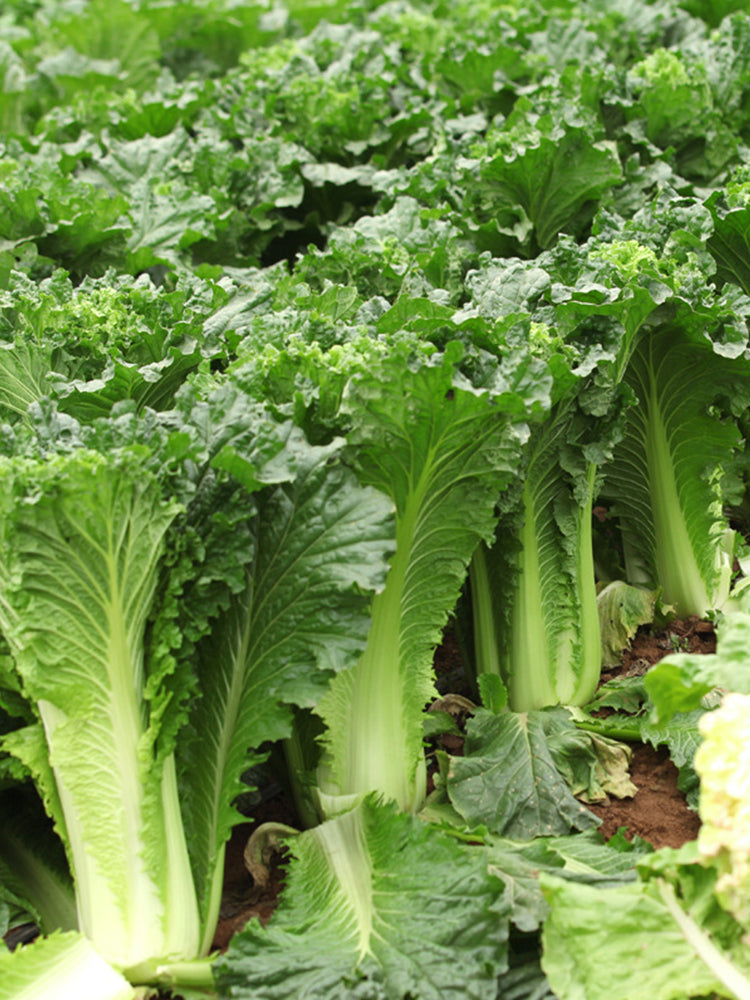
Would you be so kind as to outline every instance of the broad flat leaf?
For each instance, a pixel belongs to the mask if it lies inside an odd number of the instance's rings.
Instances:
[[[586,705],[586,711],[606,707],[621,712],[635,714],[640,713],[647,698],[643,675],[637,676],[617,676],[599,687],[596,696]]]
[[[149,188],[144,184],[135,185],[130,193],[130,217],[132,221],[132,233],[128,240],[129,259],[126,267],[133,273],[138,273],[157,264],[178,265],[182,258],[181,252],[200,239],[211,237],[215,231],[214,225],[215,203],[211,197],[192,193],[186,186],[174,182],[161,190]]]
[[[383,214],[364,216],[349,226],[338,226],[332,232],[324,251],[312,251],[299,263],[298,274],[315,286],[325,278],[335,283],[347,283],[355,287],[365,299],[380,294],[392,301],[402,288],[414,283],[420,292],[424,286],[437,287],[450,293],[452,302],[457,303],[462,291],[462,277],[469,249],[458,227],[439,212],[430,214],[415,198],[402,196]],[[384,329],[393,325],[393,317],[384,321]]]
[[[678,788],[685,794],[688,806],[697,811],[698,806],[699,781],[693,765],[695,754],[702,740],[699,728],[700,718],[705,714],[703,708],[692,711],[676,713],[669,721],[659,724],[644,723],[641,728],[642,738],[654,746],[664,745],[668,747],[670,758],[679,771]]]
[[[646,995],[653,1000],[673,1000],[715,994],[728,996],[717,979],[697,956],[693,946],[685,937],[671,915],[654,883],[639,883],[603,890],[542,875],[542,887],[552,911],[543,928],[543,967],[555,995],[561,1000],[642,1000]]]
[[[129,255],[126,268],[134,274],[160,263],[175,265],[180,261],[180,252],[202,238],[211,237],[215,231],[216,206],[213,198],[197,191],[185,181],[178,167],[180,159],[191,155],[193,151],[187,132],[182,128],[161,138],[148,136],[128,142],[113,142],[105,155],[99,155],[82,175],[86,180],[126,197],[131,230],[127,243]]]
[[[525,843],[491,836],[487,842],[490,872],[503,882],[512,923],[523,931],[536,931],[549,913],[549,907],[542,893],[539,873],[545,872],[578,882],[588,882],[602,887],[635,880],[635,864],[643,851],[628,844],[629,850],[621,851],[606,844],[600,834],[593,829],[567,836],[538,838]]]
[[[311,1000],[404,1000],[496,1000],[496,976],[508,966],[506,956],[508,925],[505,905],[498,900],[496,881],[487,873],[485,852],[480,848],[463,845],[434,827],[370,800],[287,843],[293,857],[288,869],[287,883],[280,907],[266,929],[255,919],[233,939],[229,952],[216,963],[216,978],[223,997],[238,1000],[294,1000],[303,996]]]
[[[549,744],[554,761],[575,796],[585,803],[605,802],[610,795],[619,798],[632,797],[638,789],[630,779],[630,765],[633,752],[628,744],[589,732],[577,731],[577,739],[573,738],[568,726],[561,723],[558,734],[550,733]]]
[[[725,617],[718,632],[716,653],[706,655],[676,654],[665,657],[647,674],[644,681],[647,692],[655,707],[655,716],[659,723],[668,722],[676,712],[690,712],[700,707],[702,698],[716,686],[743,693],[750,693],[750,660],[747,653],[750,641],[750,614],[736,610]]]
[[[553,760],[547,739],[562,715],[568,721],[568,714],[563,709],[494,715],[479,709],[468,724],[463,757],[451,757],[447,786],[450,799],[470,827],[484,825],[497,834],[519,840],[529,840],[535,837],[567,834],[573,829],[583,830],[598,825],[598,820],[575,799]]]
[[[526,842],[491,838],[488,847],[488,870],[502,882],[504,889],[503,897],[509,909],[511,922],[521,931],[530,932],[538,930],[550,910],[542,894],[539,882],[540,870],[553,871],[562,869],[564,862],[561,856],[550,846],[552,838],[539,838]]]

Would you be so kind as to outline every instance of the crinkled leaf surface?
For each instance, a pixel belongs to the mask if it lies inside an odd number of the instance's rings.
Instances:
[[[379,805],[368,798],[354,812],[343,814],[288,842],[294,859],[289,864],[286,889],[280,908],[266,929],[255,919],[234,938],[228,954],[216,963],[216,977],[223,996],[237,1000],[292,1000],[303,995],[313,1000],[404,1000],[495,1000],[497,975],[505,969],[508,926],[506,906],[498,900],[497,884],[487,872],[485,851],[468,846],[411,816],[397,813],[393,805]]]
[[[299,435],[287,444],[294,457],[294,470],[287,480],[258,493],[256,514],[250,521],[243,584],[198,650],[198,679],[202,696],[191,715],[189,739],[180,750],[189,840],[202,905],[208,905],[216,877],[220,879],[223,844],[238,816],[231,802],[244,787],[239,779],[248,766],[248,750],[290,734],[292,705],[312,706],[322,696],[333,673],[349,666],[363,648],[369,624],[369,604],[372,593],[383,585],[393,533],[392,505],[384,495],[358,485],[352,473],[340,464],[338,445],[312,448]],[[249,445],[234,437],[230,468],[237,468]],[[228,444],[217,455],[213,462],[221,467]]]
[[[637,846],[625,851],[616,850],[606,844],[600,834],[593,830],[560,837],[540,837],[525,843],[491,836],[487,842],[490,872],[502,881],[505,888],[505,898],[511,908],[511,920],[521,931],[534,931],[540,927],[550,910],[540,887],[540,873],[544,871],[575,881],[607,886],[635,879],[635,864],[642,852]]]
[[[597,199],[621,180],[621,170],[616,151],[581,115],[563,110],[556,115],[537,115],[530,100],[522,98],[516,105],[502,132],[491,134],[486,150],[479,150],[478,179],[469,189],[474,205],[474,211],[481,221],[493,216],[493,224],[499,232],[513,236],[523,251],[550,247],[561,230],[578,235],[589,222]]]
[[[565,709],[553,709],[524,713],[507,712],[496,715],[479,709],[468,724],[463,757],[451,757],[447,786],[450,800],[470,826],[485,825],[493,832],[513,839],[529,840],[535,837],[567,834],[574,829],[584,830],[598,825],[597,819],[573,797],[568,785],[555,765],[548,741],[563,724],[571,729],[571,738],[575,740],[575,730]]]

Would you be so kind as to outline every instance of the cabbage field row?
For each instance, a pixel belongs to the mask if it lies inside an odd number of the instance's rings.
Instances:
[[[0,949],[0,1000],[131,1000],[150,996],[250,1000],[680,1000],[695,997],[750,998],[750,591],[745,587],[750,506],[750,11],[737,0],[3,0],[0,28],[0,934],[32,921],[42,932],[34,942]],[[213,951],[228,840],[251,785],[288,782],[300,827],[260,826],[247,851],[253,871],[280,837],[288,850],[285,885],[271,921],[250,920],[221,955]],[[677,850],[601,834],[588,803],[633,792],[626,772],[633,742],[668,748],[689,803],[703,821],[698,839]],[[599,684],[602,662],[614,663],[638,627],[673,617],[713,618],[718,632],[715,655],[673,654],[647,673]],[[463,649],[463,694],[437,702],[432,658],[450,620]],[[461,755],[439,749],[446,733],[464,741]]]

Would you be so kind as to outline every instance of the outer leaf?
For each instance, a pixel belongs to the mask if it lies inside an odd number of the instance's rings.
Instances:
[[[659,595],[658,591],[647,591],[641,588],[631,586],[618,579],[608,584],[596,597],[602,635],[602,666],[612,666],[620,662],[623,650],[635,635],[639,626],[653,622],[655,605]]]
[[[674,159],[680,174],[687,177],[714,178],[737,153],[737,138],[722,120],[722,108],[717,107],[709,83],[705,60],[712,62],[716,60],[716,51],[710,46],[703,59],[696,59],[683,52],[665,48],[652,51],[628,73],[628,83],[636,98],[628,113],[641,119],[639,123],[649,140],[668,152]]]
[[[448,779],[448,790],[451,801],[470,826],[486,825],[493,833],[519,840],[570,833],[571,829],[583,830],[598,825],[598,820],[574,798],[554,763],[548,744],[548,736],[562,719],[569,720],[565,710],[550,710],[543,712],[493,714],[479,709],[468,725],[463,757],[451,757]]]
[[[550,247],[561,230],[578,236],[590,221],[596,201],[621,180],[621,169],[615,148],[604,140],[598,127],[582,119],[580,114],[565,108],[553,115],[535,113],[532,102],[522,97],[517,101],[512,114],[504,124],[502,132],[490,133],[486,151],[480,149],[479,176],[469,188],[469,196],[475,204],[475,216],[483,223],[490,219],[487,238],[492,246],[491,228],[515,239],[525,253]]]
[[[642,851],[630,845],[628,851],[619,851],[606,844],[600,834],[592,829],[568,836],[549,838],[537,838],[527,843],[493,837],[488,841],[489,870],[501,880],[505,887],[505,897],[511,909],[511,920],[521,931],[533,931],[539,928],[549,913],[549,907],[540,888],[540,872],[550,873],[573,881],[594,884],[604,887],[635,879],[635,865]]]
[[[340,465],[337,445],[317,449],[296,441],[296,478],[257,495],[257,514],[250,523],[252,558],[247,562],[243,587],[198,651],[198,671],[202,697],[191,716],[191,742],[181,753],[191,854],[204,916],[207,948],[213,935],[221,883],[224,844],[238,816],[231,803],[243,788],[240,778],[248,766],[248,749],[290,735],[292,705],[313,706],[325,690],[332,673],[350,665],[363,648],[369,622],[368,606],[371,593],[382,585],[392,544],[392,507],[386,498],[372,490],[358,486],[352,474]],[[221,465],[222,451],[214,462]]]
[[[698,802],[698,780],[692,765],[695,753],[700,744],[699,721],[705,709],[701,707],[690,711],[665,710],[663,721],[654,722],[648,712],[643,710],[648,707],[642,680],[633,690],[623,689],[613,686],[612,692],[597,700],[591,707],[606,705],[638,713],[631,716],[618,711],[603,717],[597,717],[581,712],[576,718],[577,723],[582,729],[601,734],[611,740],[624,740],[649,743],[654,747],[667,746],[672,761],[679,770],[678,788],[685,793],[689,807],[696,809]],[[669,674],[656,686],[669,685]],[[662,689],[657,695],[658,701],[665,696]],[[694,702],[699,705],[702,698],[697,697]]]
[[[712,994],[727,995],[717,978],[697,956],[693,946],[673,919],[655,884],[638,883],[604,891],[542,875],[542,886],[552,912],[544,926],[542,966],[556,996],[563,1000],[636,1000],[647,995],[654,1000],[675,1000]]]
[[[132,230],[128,242],[127,270],[138,273],[158,263],[179,264],[181,257],[180,252],[203,237],[213,236],[216,205],[213,198],[190,189],[181,178],[177,165],[190,149],[188,135],[182,128],[162,138],[147,136],[127,143],[118,141],[85,172],[85,178],[127,198]]]
[[[285,1000],[305,996],[312,1000],[404,1000],[495,1000],[497,974],[506,968],[507,916],[497,899],[494,881],[487,873],[484,851],[464,845],[413,817],[397,813],[392,805],[375,805],[371,798],[349,813],[343,814],[302,835],[288,845],[295,856],[289,867],[283,901],[271,924],[264,930],[256,919],[234,938],[227,956],[216,963],[217,982],[224,996],[243,1000]]]

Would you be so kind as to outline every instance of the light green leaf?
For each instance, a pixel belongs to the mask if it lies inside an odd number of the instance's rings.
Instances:
[[[124,0],[92,0],[82,11],[69,12],[63,7],[47,31],[56,46],[63,49],[67,44],[77,52],[93,60],[114,60],[123,83],[138,90],[144,89],[158,75],[159,41],[146,16]]]
[[[728,601],[735,539],[723,513],[722,479],[730,469],[741,440],[737,426],[712,411],[711,407],[723,384],[729,393],[733,377],[739,378],[740,362],[717,357],[709,346],[690,342],[676,329],[665,328],[645,334],[634,354],[626,377],[639,402],[628,411],[628,429],[625,439],[616,449],[614,462],[607,470],[606,494],[615,498],[611,512],[620,518],[626,551],[632,553],[633,577],[641,565],[646,579],[662,588],[662,599],[680,615],[703,615]]]
[[[552,913],[544,924],[542,965],[556,996],[563,1000],[640,1000],[645,996],[657,1000],[675,1000],[712,994],[727,995],[716,976],[697,956],[693,947],[671,915],[655,883],[641,883],[603,890],[543,875],[540,882]]]
[[[17,948],[12,952],[0,952],[0,1000],[72,1000],[77,997],[84,997],[88,1000],[136,1000],[136,991],[121,974],[105,962],[86,938],[78,934],[69,933],[54,935]]]
[[[158,747],[158,719],[164,710],[145,672],[144,635],[155,592],[165,533],[179,509],[161,497],[161,487],[143,467],[143,452],[105,456],[82,450],[41,462],[20,459],[3,461],[0,518],[2,545],[0,616],[28,698],[34,701],[42,721],[49,762],[38,757],[33,772],[45,780],[44,798],[64,815],[66,843],[74,872],[81,927],[112,962],[124,968],[154,956],[197,949],[197,916],[174,782],[174,763],[167,747]],[[15,753],[15,733],[4,744]]]
[[[448,353],[431,361],[410,358],[410,347],[394,344],[391,354],[354,382],[346,404],[354,420],[349,447],[363,479],[391,497],[396,508],[396,553],[391,562],[385,590],[375,598],[366,650],[352,671],[338,675],[319,711],[328,727],[325,792],[344,795],[360,795],[377,790],[406,809],[418,810],[424,797],[425,781],[421,715],[424,705],[433,698],[432,654],[459,593],[471,553],[480,539],[488,537],[494,527],[496,499],[513,474],[524,429],[510,422],[500,399],[496,404],[489,394],[470,390],[454,374],[454,363]],[[508,411],[516,405],[518,399],[508,392]]]
[[[578,412],[572,398],[555,408],[545,424],[533,430],[525,454],[527,459],[519,499],[500,520],[494,544],[487,552],[481,549],[473,557],[471,577],[475,635],[483,641],[477,645],[477,670],[488,673],[499,671],[509,690],[509,706],[516,711],[527,711],[551,705],[584,703],[592,696],[600,673],[600,642],[591,538],[591,511],[597,467],[576,449],[585,450],[586,428],[591,419]]]

